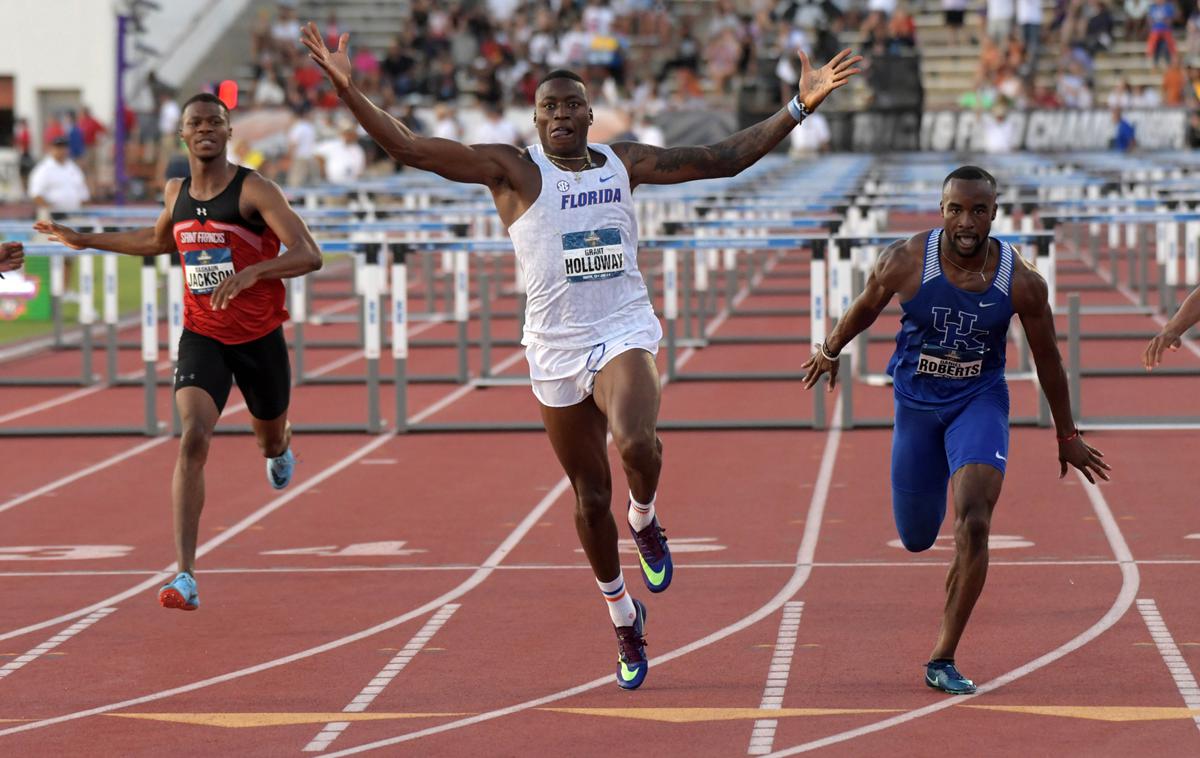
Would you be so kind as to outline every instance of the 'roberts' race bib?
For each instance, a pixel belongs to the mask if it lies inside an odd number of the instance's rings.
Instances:
[[[213,248],[184,252],[184,258],[187,286],[193,295],[209,295],[226,278],[232,276],[235,272],[230,248]]]
[[[612,228],[562,234],[566,278],[570,282],[581,282],[613,278],[623,274],[625,267],[624,250],[619,229]]]
[[[978,377],[982,374],[983,352],[953,349],[931,344],[924,344],[918,359],[917,374],[946,379],[969,379]]]

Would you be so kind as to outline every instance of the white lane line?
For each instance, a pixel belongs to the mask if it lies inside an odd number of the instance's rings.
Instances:
[[[785,604],[763,695],[759,707],[763,710],[777,710],[781,709],[797,638],[798,628],[804,606],[803,601],[790,601]],[[764,755],[771,752],[778,723],[778,719],[757,719],[754,724],[748,750],[748,755]]]
[[[460,606],[459,604],[447,604],[438,610],[434,615],[384,667],[354,699],[342,709],[344,713],[364,712],[376,698],[424,647],[433,636],[449,619]],[[315,738],[304,748],[304,752],[321,752],[327,749],[332,742],[350,726],[350,722],[329,722]]]
[[[833,470],[841,437],[841,429],[835,423],[828,432],[819,470],[806,518],[795,571],[773,598],[748,616],[693,642],[650,660],[652,667],[702,649],[742,631],[767,618],[782,607],[804,586],[812,572],[812,563],[828,498]],[[328,754],[329,758],[339,758],[447,732],[521,712],[575,696],[614,683],[610,674],[565,690],[510,706],[482,713],[413,732]],[[831,418],[840,419],[840,397]]]
[[[458,586],[414,609],[368,628],[314,647],[286,656],[168,690],[50,718],[27,723],[0,730],[0,737],[71,721],[164,699],[223,683],[312,657],[370,637],[432,612],[444,605],[455,600],[478,586],[489,577],[496,567],[516,546],[569,487],[569,481],[564,477],[539,502],[492,553],[480,568]],[[123,594],[122,599],[149,587],[148,583]],[[353,460],[372,451],[360,449]],[[374,445],[392,439],[390,435],[380,438]],[[346,466],[354,461],[347,459]]]
[[[173,437],[164,436],[150,439],[122,452],[44,485],[32,491],[11,499],[0,505],[0,513],[42,496],[74,482],[115,465],[165,443]]]
[[[163,699],[244,677],[311,657],[370,637],[428,613],[464,595],[483,583],[557,500],[571,485],[564,476],[525,517],[472,575],[456,587],[411,611],[350,635],[280,658],[164,691],[0,730],[0,737],[88,717]],[[817,482],[814,486],[813,499],[800,550],[806,564],[798,567],[791,582],[770,603],[755,614],[698,641],[658,658],[663,662],[713,643],[768,616],[800,588],[811,572],[811,558],[815,549],[820,518],[827,499],[840,429],[834,426],[828,437]],[[171,568],[145,582],[109,599],[105,604],[128,598],[170,576]],[[336,465],[343,468],[368,455],[380,444],[392,438],[393,434],[384,436],[360,449]],[[252,523],[248,518],[206,545],[201,550],[232,537]],[[515,707],[514,712],[575,694],[572,690]],[[290,493],[292,498],[336,472],[328,469],[301,489]],[[55,620],[0,635],[0,640],[59,621]],[[603,677],[576,689],[585,691],[611,681],[611,677]],[[677,359],[676,365],[681,366],[695,353],[690,349]],[[93,611],[94,606],[58,618],[69,619]],[[486,716],[480,720],[505,715],[509,708]],[[840,398],[833,417],[840,417]],[[406,735],[398,739],[404,741],[410,737]]]
[[[47,653],[115,611],[116,607],[105,607],[99,609],[68,627],[62,630],[45,642],[28,651],[0,668],[0,680]]]
[[[1119,563],[1122,575],[1122,588],[1109,610],[1092,626],[1063,645],[978,687],[976,695],[947,697],[931,705],[854,729],[845,731],[770,754],[771,758],[794,755],[826,747],[903,724],[966,702],[976,697],[998,689],[1054,662],[1094,640],[1114,625],[1132,607],[1140,581],[1140,573],[1117,523],[1099,487],[1087,481],[1077,469],[1077,475],[1086,492],[1111,548]]]
[[[203,573],[237,575],[305,573],[363,573],[462,571],[474,571],[481,567],[477,564],[413,564],[378,566],[330,566],[326,567],[298,566],[205,568]],[[0,578],[137,576],[155,573],[159,570],[146,568],[142,569],[36,571],[0,571]],[[945,570],[949,562],[917,561],[898,563],[864,561],[860,562],[812,562],[811,568],[831,569],[844,568],[848,569],[909,568]],[[794,569],[801,564],[792,562],[740,563],[705,563],[695,564],[676,561],[676,565],[686,566],[687,570],[729,570]],[[989,568],[1014,567],[1119,566],[1121,562],[1113,560],[1082,560],[1078,561],[998,561],[989,563]],[[497,566],[497,571],[591,571],[589,564],[513,564]],[[1200,560],[1143,560],[1134,562],[1139,565],[1200,565]],[[639,564],[624,564],[623,569],[640,570]]]
[[[1161,616],[1154,599],[1137,599],[1137,607],[1163,660],[1166,665],[1185,704],[1194,713],[1200,713],[1200,689],[1194,676]],[[1200,730],[1200,714],[1192,718]]]
[[[78,389],[61,396],[18,409],[0,417],[0,424],[38,413],[114,387],[103,381],[90,386]],[[358,303],[352,300],[343,305],[330,306],[320,313],[333,313],[353,307]],[[145,368],[139,368],[118,375],[119,379],[126,380],[136,378],[143,375]],[[156,372],[170,369],[172,365],[170,360],[160,362],[156,366]]]

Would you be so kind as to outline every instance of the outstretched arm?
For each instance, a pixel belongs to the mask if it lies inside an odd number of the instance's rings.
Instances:
[[[799,123],[788,107],[772,116],[713,145],[661,148],[632,142],[616,143],[612,147],[628,168],[632,187],[642,184],[671,184],[700,179],[734,176],[763,157],[784,139]],[[799,52],[802,70],[797,98],[808,112],[813,112],[830,93],[846,84],[859,70],[853,66],[862,60],[861,56],[851,56],[851,50],[845,49],[822,68],[813,70],[804,52]]]
[[[50,240],[76,250],[93,249],[145,257],[176,252],[176,247],[173,235],[170,210],[173,206],[181,185],[181,180],[173,179],[167,184],[164,194],[164,207],[153,227],[144,227],[118,232],[82,232],[66,226],[49,221],[34,222],[33,228],[40,233],[48,235]]]
[[[907,240],[893,243],[879,256],[862,292],[852,303],[824,342],[802,366],[807,372],[804,379],[805,389],[811,389],[823,373],[829,372],[829,392],[836,384],[839,365],[838,354],[854,337],[871,326],[909,277],[908,269],[911,264],[903,255]]]
[[[323,69],[341,99],[368,133],[390,157],[408,166],[433,172],[451,181],[481,184],[492,187],[508,181],[504,161],[520,158],[517,148],[505,145],[465,145],[451,140],[419,137],[400,121],[372,103],[353,83],[348,52],[349,34],[342,34],[336,51],[328,49],[316,24],[311,22],[303,28],[302,42],[309,49],[311,58]]]
[[[269,228],[275,232],[286,251],[275,258],[258,262],[221,281],[212,294],[211,305],[214,310],[223,310],[238,293],[262,280],[290,278],[307,274],[322,268],[322,256],[305,223],[290,206],[279,187],[256,173],[251,173],[243,184],[242,201],[261,217]]]
[[[1144,365],[1147,371],[1151,370],[1160,364],[1165,350],[1169,349],[1173,351],[1178,350],[1182,344],[1182,335],[1200,320],[1200,288],[1196,288],[1184,301],[1174,316],[1150,342],[1147,347],[1144,354]]]
[[[1109,480],[1107,472],[1111,468],[1102,460],[1103,454],[1085,443],[1079,435],[1071,414],[1068,383],[1057,344],[1053,313],[1048,298],[1048,289],[1044,280],[1032,268],[1018,263],[1013,276],[1013,306],[1021,321],[1034,362],[1039,382],[1048,402],[1055,424],[1060,465],[1060,478],[1066,475],[1068,463],[1080,470],[1089,482],[1095,483],[1093,472],[1102,479]]]

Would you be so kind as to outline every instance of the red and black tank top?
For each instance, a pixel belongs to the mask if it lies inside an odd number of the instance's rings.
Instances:
[[[212,310],[210,296],[222,280],[256,263],[277,257],[281,241],[265,223],[247,220],[240,214],[239,201],[243,184],[251,169],[239,166],[236,175],[220,194],[208,201],[195,200],[190,194],[191,178],[184,179],[172,212],[173,233],[184,271],[185,282],[184,305],[184,326],[189,330],[212,338],[226,344],[239,344],[257,339],[273,331],[289,317],[285,307],[285,287],[279,279],[262,280],[238,294],[223,311]]]

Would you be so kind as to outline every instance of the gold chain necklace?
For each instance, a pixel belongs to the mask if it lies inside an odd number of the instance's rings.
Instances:
[[[990,254],[990,240],[985,243],[987,245],[985,249],[985,257],[981,269],[977,271],[970,270],[956,263],[947,255],[943,251],[941,254],[942,258],[950,263],[955,267],[968,273],[979,275],[984,282],[988,280],[984,273]]]
[[[554,155],[544,152],[544,155],[561,170],[572,173],[575,181],[578,183],[582,181],[582,172],[594,168],[590,158],[590,151],[585,148],[585,155],[571,157]],[[585,160],[585,165],[580,170],[576,171],[562,165],[557,161],[566,161],[581,160]]]

